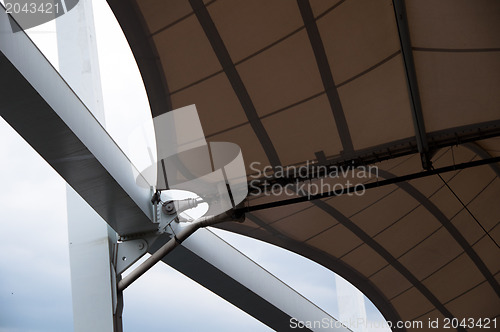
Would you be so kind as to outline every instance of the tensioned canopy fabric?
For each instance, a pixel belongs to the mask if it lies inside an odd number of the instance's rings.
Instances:
[[[207,141],[231,141],[242,148],[250,185],[266,170],[270,177],[274,173],[265,167],[324,165],[377,166],[377,170],[362,178],[353,173],[341,178],[293,182],[295,186],[306,183],[309,189],[327,190],[337,183],[375,182],[436,168],[500,156],[500,2],[496,0],[309,0],[215,0],[211,1],[193,0],[108,0],[129,42],[142,74],[154,116],[188,105],[196,104]],[[278,245],[310,258],[343,276],[365,293],[389,320],[422,320],[447,317],[466,318],[492,318],[500,316],[500,167],[497,162],[368,189],[363,195],[346,195],[250,212],[245,223],[222,225],[227,229]],[[261,192],[253,188],[247,206],[290,198],[286,192]],[[285,185],[287,179],[272,179],[276,189]]]

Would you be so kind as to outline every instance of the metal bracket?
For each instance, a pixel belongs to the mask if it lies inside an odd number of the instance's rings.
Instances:
[[[153,213],[153,218],[152,222],[158,225],[158,234],[166,233],[171,234],[166,228],[177,218],[176,207],[173,201],[165,202],[161,202],[161,191],[155,191],[153,195],[151,200]],[[165,217],[161,215],[165,213]],[[168,208],[170,210],[164,210]]]
[[[167,230],[167,226],[168,226],[177,218],[177,214],[173,214],[175,215],[164,216],[160,221],[158,227],[158,232],[161,234],[166,233],[171,234],[171,232]]]
[[[155,190],[151,200],[153,212],[153,223],[159,223],[161,220],[161,205],[160,192]]]
[[[147,252],[148,248],[148,242],[143,239],[137,239],[124,242],[120,242],[115,244],[115,253],[114,260],[115,264],[116,274],[119,275],[132,265],[138,260]]]

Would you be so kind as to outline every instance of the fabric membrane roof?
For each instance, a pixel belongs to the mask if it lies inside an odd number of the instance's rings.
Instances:
[[[431,167],[438,168],[500,156],[500,2],[495,0],[393,0],[315,0],[307,1],[183,0],[161,1],[108,0],[123,29],[142,73],[153,116],[195,103],[207,140],[232,142],[241,146],[251,184],[266,167],[317,165],[378,166],[378,172],[362,178],[355,176],[311,181],[324,190],[348,179],[353,183],[373,182],[420,172]],[[248,213],[246,223],[221,225],[226,229],[279,245],[314,260],[346,278],[368,296],[388,320],[423,320],[440,317],[473,318],[492,318],[500,316],[500,179],[499,163],[485,165],[436,174],[369,189],[362,195],[345,195],[256,211]],[[291,198],[287,193],[257,196],[255,189],[248,199],[247,206]]]

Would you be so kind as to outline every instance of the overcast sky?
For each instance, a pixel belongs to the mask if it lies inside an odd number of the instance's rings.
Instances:
[[[0,332],[57,331],[69,331],[73,329],[66,215],[65,181],[0,117],[0,236]],[[164,264],[158,264],[125,291],[124,331],[164,331],[167,327],[173,331],[211,330],[216,331],[268,331],[267,327],[196,283]],[[150,113],[141,80],[129,49],[104,0],[94,1],[94,6],[107,128],[127,153],[129,134],[139,122],[145,120]],[[332,315],[338,317],[337,297],[334,274],[315,263],[282,249],[251,239],[221,231],[216,232],[222,237]],[[57,54],[54,21],[27,31],[57,68]],[[369,301],[365,301],[368,320],[379,323],[383,318]]]

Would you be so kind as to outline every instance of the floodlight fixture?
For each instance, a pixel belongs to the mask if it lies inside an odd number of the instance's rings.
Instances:
[[[157,159],[138,176],[135,182],[139,185],[144,184],[144,178],[154,193],[151,201],[153,208],[153,222],[157,224],[158,230],[154,236],[155,240],[160,234],[169,234],[171,239],[138,267],[118,283],[118,291],[122,291],[159,261],[198,229],[226,221],[244,221],[244,213],[235,209],[237,205],[241,204],[248,194],[247,178],[241,150],[236,144],[224,142],[206,142],[195,105],[191,105],[159,115],[153,119],[157,146]]]

